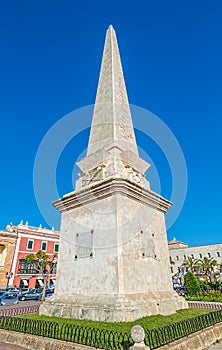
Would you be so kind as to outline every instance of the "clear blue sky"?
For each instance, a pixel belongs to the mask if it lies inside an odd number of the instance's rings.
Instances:
[[[117,33],[130,102],[151,111],[162,119],[174,133],[183,151],[186,160],[188,172],[188,188],[186,200],[182,211],[176,222],[168,231],[168,239],[175,237],[192,245],[221,242],[221,195],[222,165],[221,161],[222,137],[222,38],[222,3],[218,1],[195,0],[181,1],[98,1],[53,1],[1,0],[0,5],[0,106],[1,122],[0,153],[1,175],[0,228],[4,229],[10,221],[17,225],[21,219],[36,227],[41,223],[47,227],[36,203],[33,188],[33,166],[37,150],[42,139],[53,124],[69,112],[94,103],[105,33],[109,23],[113,25]],[[58,185],[60,195],[72,190],[72,172],[73,162],[86,146],[88,134],[86,130],[78,140],[70,143],[62,154],[58,167]],[[166,179],[169,175],[164,159],[156,147],[150,143],[150,157],[154,159],[160,175],[162,194],[168,198],[170,193],[169,183]],[[150,142],[137,132],[138,144],[142,147]],[[55,222],[52,222],[58,230],[59,214],[55,211]]]

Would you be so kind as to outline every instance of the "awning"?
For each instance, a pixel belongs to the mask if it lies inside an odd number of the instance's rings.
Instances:
[[[44,285],[42,280],[38,279],[38,281],[39,285],[43,287]]]
[[[28,281],[25,279],[22,280],[22,281],[25,286],[28,286]]]

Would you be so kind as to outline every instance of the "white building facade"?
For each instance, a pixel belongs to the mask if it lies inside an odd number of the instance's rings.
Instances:
[[[197,259],[202,259],[205,257],[210,258],[214,258],[218,263],[222,263],[222,243],[196,246],[189,247],[188,244],[182,242],[177,240],[174,238],[173,240],[168,243],[169,248],[169,252],[171,264],[171,272],[172,276],[176,274],[185,261],[190,257],[194,260]]]

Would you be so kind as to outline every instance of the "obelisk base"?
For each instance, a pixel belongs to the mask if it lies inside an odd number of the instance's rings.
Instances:
[[[66,318],[90,320],[98,321],[117,322],[125,321],[126,322],[133,321],[146,316],[159,314],[166,315],[174,313],[178,310],[188,307],[186,302],[183,298],[178,296],[174,291],[170,292],[161,291],[163,292],[158,292],[124,295],[98,295],[94,296],[72,295],[61,296],[60,299],[58,294],[45,301],[40,307],[40,315],[52,316]]]

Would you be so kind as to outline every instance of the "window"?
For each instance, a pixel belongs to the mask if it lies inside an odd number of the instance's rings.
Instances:
[[[173,273],[173,267],[170,267],[171,273]]]
[[[59,252],[59,244],[55,243],[54,246],[54,252]]]
[[[220,257],[220,252],[217,252],[217,257]]]
[[[184,255],[184,260],[186,260],[186,255]]]
[[[28,250],[32,250],[33,248],[34,241],[32,240],[28,240],[27,248]]]
[[[202,258],[202,254],[200,252],[199,257],[201,260]]]
[[[209,252],[208,255],[209,259],[211,256],[211,254]]]
[[[42,242],[42,246],[41,249],[42,251],[46,251],[47,247],[47,242]]]
[[[176,256],[177,262],[179,260],[179,256]]]
[[[191,253],[191,258],[194,259],[194,255],[192,254]]]

